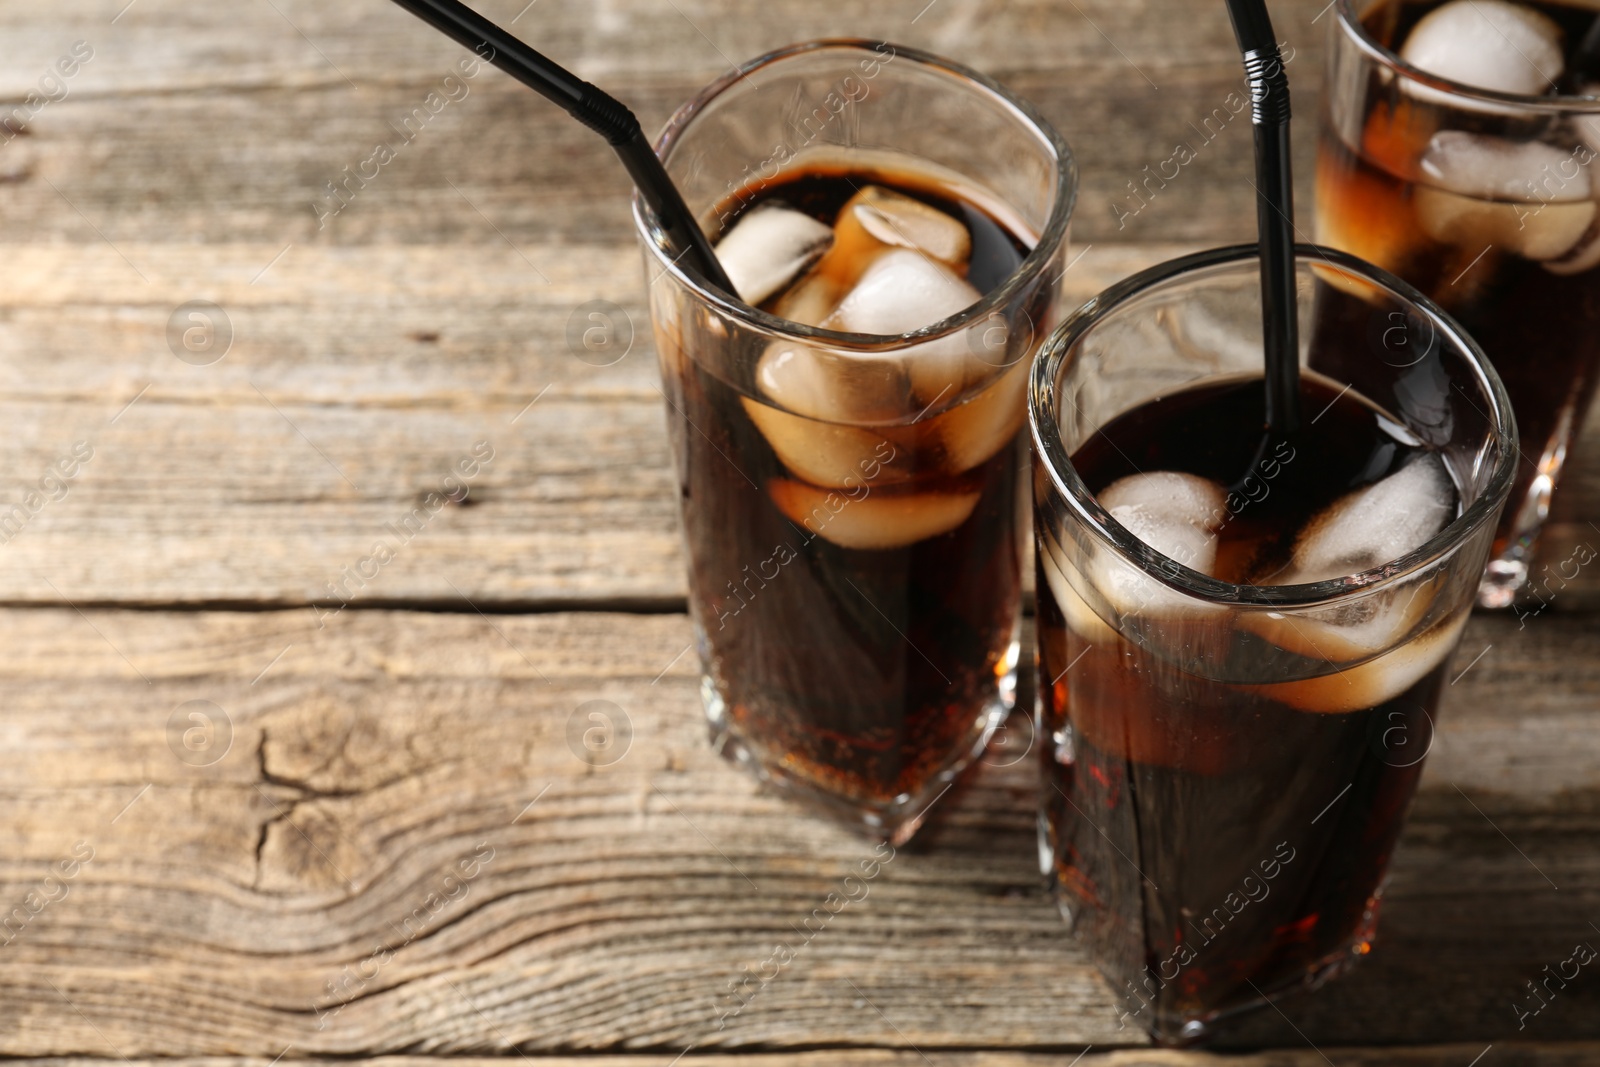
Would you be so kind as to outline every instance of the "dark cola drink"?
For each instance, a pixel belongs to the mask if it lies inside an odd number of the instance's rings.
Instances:
[[[1041,845],[1060,903],[1115,987],[1121,1020],[1176,1043],[1201,1035],[1218,1018],[1291,986],[1319,982],[1368,950],[1383,875],[1420,773],[1447,657],[1459,634],[1463,611],[1435,615],[1438,586],[1422,581],[1328,613],[1285,613],[1193,602],[1141,571],[1072,547],[1041,522],[1038,568],[1039,701],[1046,781]],[[1214,380],[1133,409],[1107,423],[1072,453],[1072,465],[1109,514],[1152,548],[1212,578],[1249,587],[1325,581],[1384,564],[1425,541],[1458,515],[1459,497],[1446,464],[1358,394],[1310,373],[1303,380],[1302,410],[1316,418],[1297,435],[1262,444],[1263,384],[1259,376]]]
[[[841,351],[815,339],[780,332],[734,344],[715,336],[690,336],[691,323],[677,335],[659,326],[679,466],[694,611],[707,671],[704,695],[717,746],[766,777],[887,837],[902,837],[915,828],[914,815],[984,740],[1014,700],[1022,555],[1021,470],[1027,360],[1015,343],[986,344],[985,327],[877,351]],[[1016,270],[1035,239],[1003,210],[917,172],[842,167],[794,172],[725,207],[718,253],[745,300],[788,322],[848,333],[890,335],[934,324],[974,304]],[[1043,286],[1033,320],[1042,326],[1049,298]]]
[[[1375,263],[1413,284],[1458,320],[1487,351],[1511,398],[1522,444],[1519,469],[1494,547],[1481,597],[1485,606],[1506,606],[1527,578],[1534,546],[1572,438],[1585,419],[1600,373],[1600,176],[1594,164],[1600,144],[1600,102],[1557,98],[1600,95],[1600,66],[1578,50],[1595,23],[1593,7],[1575,3],[1500,4],[1480,10],[1458,3],[1390,1],[1361,6],[1360,24],[1336,27],[1317,169],[1317,240]],[[1492,104],[1397,76],[1357,41],[1361,35],[1416,67],[1467,85],[1530,98],[1527,103]]]

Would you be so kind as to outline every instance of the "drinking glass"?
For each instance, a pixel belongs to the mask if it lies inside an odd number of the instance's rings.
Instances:
[[[1600,99],[1502,94],[1444,80],[1410,66],[1380,42],[1396,7],[1337,0],[1332,18],[1318,155],[1315,216],[1318,241],[1361,257],[1409,281],[1459,321],[1485,349],[1504,382],[1522,435],[1516,480],[1494,541],[1478,598],[1485,607],[1507,607],[1527,585],[1541,529],[1574,436],[1582,425],[1600,378],[1600,243],[1594,223],[1600,186],[1590,166],[1600,145]]]
[[[1385,872],[1429,746],[1446,662],[1463,629],[1515,468],[1515,428],[1505,390],[1477,345],[1430,300],[1391,275],[1333,250],[1298,246],[1298,294],[1303,367],[1370,400],[1392,424],[1390,434],[1439,455],[1460,492],[1459,516],[1418,548],[1377,568],[1308,585],[1237,586],[1205,575],[1145,545],[1101,507],[1072,465],[1074,452],[1110,420],[1199,384],[1261,375],[1260,271],[1256,245],[1206,251],[1160,265],[1118,284],[1072,315],[1041,349],[1030,383],[1038,573],[1038,719],[1045,777],[1039,831],[1041,863],[1061,910],[1114,988],[1121,1018],[1172,1044],[1202,1039],[1224,1018],[1294,988],[1315,986],[1370,950]],[[1307,410],[1305,435],[1316,434],[1318,412]],[[1288,458],[1277,478],[1294,477]]]
[[[973,306],[919,330],[894,336],[842,333],[786,321],[709,289],[675,262],[653,217],[636,201],[689,563],[689,605],[702,667],[702,695],[714,747],[764,780],[871,835],[898,842],[912,835],[933,800],[982,747],[1014,703],[1026,527],[1025,398],[1028,360],[1053,324],[1077,174],[1067,144],[1030,106],[981,74],[928,54],[878,41],[831,40],[793,46],[756,59],[708,87],[670,120],[657,149],[690,207],[713,235],[771,184],[812,167],[846,168],[858,180],[912,173],[952,201],[976,206],[1031,248],[1017,269]],[[823,384],[818,405],[785,404],[764,393],[755,375],[761,357],[776,345],[798,351]],[[956,364],[941,388],[885,399],[884,382],[927,370],[930,355]]]

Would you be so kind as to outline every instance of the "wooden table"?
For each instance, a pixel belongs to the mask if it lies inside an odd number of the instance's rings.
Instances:
[[[496,71],[482,71],[332,217],[318,221],[323,185],[361,163],[449,74],[461,50],[380,0],[75,0],[49,5],[0,4],[0,92],[24,111],[0,144],[0,402],[8,427],[0,510],[24,505],[0,548],[0,946],[0,1056],[132,1061],[520,1055],[555,1065],[1193,1064],[1210,1056],[1147,1051],[1048,903],[1034,866],[1034,770],[1020,722],[925,831],[744,1010],[718,1026],[722,995],[816,907],[869,846],[767,794],[707,750],[698,702],[660,399],[622,175],[599,142]],[[1378,951],[1356,973],[1315,996],[1260,1013],[1230,1039],[1251,1064],[1588,1064],[1600,1061],[1600,976],[1586,970],[1519,1031],[1525,984],[1600,934],[1600,579],[1590,567],[1539,615],[1474,618],[1461,647],[1435,748],[1395,868]],[[732,0],[484,0],[481,7],[633,104],[648,128],[731,62],[796,39],[850,32],[933,49],[988,70],[1040,105],[1079,149],[1084,178],[1068,287],[1076,298],[1182,249],[1250,237],[1249,132],[1232,126],[1122,228],[1111,205],[1242,80],[1221,4],[1071,0],[737,3]],[[1277,4],[1280,33],[1294,47],[1302,191],[1320,71],[1321,0]],[[1600,433],[1578,452],[1547,559],[1600,539]],[[636,334],[625,358],[602,368],[577,359],[565,340],[577,308],[593,299],[618,303]],[[610,701],[618,731],[600,756],[580,743],[589,701]],[[92,54],[35,109],[24,98],[80,40]],[[467,501],[437,506],[452,467],[479,449]]]

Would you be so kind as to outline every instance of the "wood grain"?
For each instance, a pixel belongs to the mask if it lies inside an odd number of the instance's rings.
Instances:
[[[0,92],[21,97],[76,38],[96,49],[61,103],[48,106],[32,121],[31,151],[7,158],[15,183],[1,215],[8,232],[94,241],[91,219],[114,241],[307,240],[316,230],[310,203],[325,182],[361,158],[449,72],[464,52],[398,9],[334,6],[299,0],[240,5],[236,11],[177,0],[144,0],[112,24],[119,6],[110,0],[79,0],[37,12],[15,3],[0,13],[7,40]],[[879,4],[856,0],[821,7],[795,0],[760,5],[694,0],[669,5],[613,0],[597,8],[568,0],[544,4],[511,25],[548,53],[623,98],[652,132],[684,101],[728,68],[776,47],[828,35],[879,38],[948,55],[996,76],[1031,101],[1080,148],[1083,180],[1079,233],[1084,239],[1210,240],[1251,234],[1250,138],[1244,122],[1232,121],[1151,209],[1119,228],[1112,205],[1147,166],[1168,158],[1245,78],[1221,7],[1197,19],[1181,1],[1072,5],[1040,0],[985,5],[973,0]],[[554,233],[576,242],[629,242],[625,177],[597,138],[499,72],[487,72],[388,168],[378,186],[321,237],[332,242],[436,241],[467,226],[487,244],[496,236],[483,220],[462,214],[454,183],[476,197],[513,240]],[[1296,50],[1290,68],[1303,115],[1314,115],[1323,29],[1316,0],[1298,0],[1275,7],[1279,35]],[[512,1],[483,5],[486,14],[509,22],[525,5]],[[1184,20],[1183,48],[1173,49],[1171,17]],[[88,217],[66,211],[46,177]],[[1298,172],[1309,191],[1308,156]],[[1298,147],[1310,149],[1308,122]]]
[[[684,587],[643,291],[620,170],[597,139],[496,70],[484,70],[339,214],[320,229],[311,203],[439,82],[464,53],[402,11],[277,0],[224,7],[172,0],[78,0],[44,10],[0,4],[0,93],[19,100],[77,39],[95,55],[0,153],[0,229],[9,283],[0,295],[0,396],[13,431],[0,446],[0,512],[19,499],[76,440],[95,443],[97,457],[70,491],[3,547],[13,565],[0,570],[0,603],[293,606],[330,598],[328,587],[476,441],[491,441],[498,457],[474,488],[473,508],[449,511],[360,594],[366,604],[457,606],[463,597],[495,611],[589,605],[668,608],[681,604]],[[1250,236],[1249,135],[1232,124],[1125,226],[1111,207],[1146,164],[1162,159],[1241,79],[1227,21],[1159,3],[1070,5],[1051,2],[810,5],[791,0],[754,9],[706,0],[669,5],[613,0],[599,7],[559,1],[528,11],[515,28],[628,100],[650,128],[730,63],[793,40],[850,33],[930,48],[994,73],[1040,106],[1082,150],[1076,263],[1065,280],[1073,301],[1181,249]],[[1275,7],[1303,117],[1316,114],[1324,4],[1306,0]],[[165,336],[176,307],[197,298],[220,304],[235,337],[221,362],[198,368],[175,359]],[[616,365],[591,367],[567,348],[568,325],[595,299],[617,304],[636,341]],[[1565,560],[1600,510],[1600,443],[1581,449],[1547,558]],[[1554,600],[1558,609],[1600,603],[1600,578],[1586,571]],[[526,9],[519,2],[484,7],[505,21]],[[1184,48],[1172,49],[1172,17],[1183,19]]]
[[[0,611],[0,730],[11,758],[0,767],[0,904],[19,906],[82,841],[94,851],[59,898],[14,931],[0,975],[0,1054],[171,1056],[425,1052],[816,1048],[836,1045],[1030,1050],[1140,1044],[1042,892],[1033,859],[1034,761],[1004,749],[944,803],[917,843],[884,865],[866,898],[831,921],[747,1008],[718,1024],[728,983],[757,967],[871,851],[865,843],[770,796],[707,749],[684,618],[593,613],[501,616],[351,610],[319,622],[310,612],[138,612],[43,608]],[[1360,1044],[1600,1040],[1600,986],[1576,982],[1520,1035],[1511,1006],[1522,982],[1587,938],[1600,904],[1600,725],[1591,696],[1600,686],[1600,621],[1475,619],[1461,648],[1424,787],[1396,862],[1378,951],[1354,974],[1317,994],[1252,1018],[1234,1042],[1282,1048]],[[182,748],[195,700],[212,702],[232,726],[225,755],[205,767],[186,764],[222,748]],[[632,732],[626,751],[583,746],[593,700]],[[471,879],[456,865],[492,848]]]
[[[490,610],[576,605],[676,607],[685,595],[675,498],[637,255],[632,249],[559,251],[553,244],[521,249],[547,267],[548,285],[536,282],[518,251],[463,245],[291,250],[252,285],[276,252],[269,245],[201,246],[195,251],[124,244],[155,294],[108,248],[11,246],[15,277],[0,298],[0,405],[13,432],[0,442],[0,512],[19,501],[78,440],[96,450],[63,499],[44,505],[1,549],[11,565],[0,570],[0,603],[299,604],[336,601],[329,589],[430,492],[479,441],[495,453],[471,486],[470,507],[447,507],[371,582],[342,589],[367,604],[460,606],[463,597]],[[1579,444],[1546,551],[1547,560],[1563,561],[1578,543],[1600,543],[1600,432]],[[234,345],[218,363],[195,367],[175,359],[166,342],[167,321],[176,305],[198,296],[220,304],[233,328]],[[611,366],[593,367],[566,349],[567,322],[585,302],[614,296],[626,289],[616,324],[634,330],[634,346]],[[1113,281],[1193,246],[1092,244],[1064,277],[1069,300],[1085,300]],[[1555,611],[1600,604],[1600,568],[1588,568],[1548,600]]]
[[[341,590],[370,604],[476,604],[499,609],[579,603],[680,606],[684,587],[672,477],[637,253],[632,248],[548,257],[550,285],[532,284],[520,254],[464,246],[292,250],[264,278],[249,281],[276,253],[266,246],[204,248],[202,268],[168,247],[124,245],[161,295],[143,304],[143,284],[110,249],[12,249],[18,281],[0,295],[0,324],[17,342],[0,349],[0,405],[14,430],[0,445],[0,462],[14,480],[0,491],[2,513],[81,440],[96,450],[63,499],[46,504],[3,548],[12,565],[0,571],[0,602],[297,605],[336,599],[329,589],[427,495],[482,441],[495,457],[471,483],[470,506],[442,510],[375,580]],[[607,295],[598,278],[626,279],[619,329],[632,322],[636,344],[611,367],[591,367],[565,348],[566,325],[578,306]],[[171,308],[199,294],[223,306],[234,331],[234,347],[216,364],[193,367],[174,358],[165,338]],[[1091,248],[1066,275],[1071,298],[1079,301],[1173,248]],[[107,295],[110,305],[84,309],[77,287]],[[222,280],[196,289],[196,277]]]
[[[1485,1050],[1482,1046],[1464,1043],[1423,1047],[1328,1047],[1325,1052],[1310,1048],[1273,1050],[1247,1054],[1226,1054],[1154,1049],[1033,1053],[929,1050],[837,1049],[810,1052],[685,1054],[674,1060],[670,1052],[628,1055],[542,1056],[536,1061],[542,1067],[663,1067],[669,1060],[678,1067],[879,1067],[1111,1067],[1324,1067],[1334,1055],[1340,1067],[1460,1067]],[[1525,1067],[1588,1067],[1600,1053],[1600,1044],[1585,1042],[1561,1043],[1496,1043],[1478,1063],[1484,1067],[1516,1064]],[[268,1058],[227,1057],[150,1060],[118,1060],[66,1057],[56,1060],[17,1059],[18,1067],[108,1067],[117,1062],[135,1067],[268,1067]],[[368,1060],[376,1067],[431,1067],[437,1059],[417,1056],[380,1056]],[[452,1057],[461,1067],[501,1067],[505,1058]],[[310,1058],[299,1061],[309,1067],[324,1067],[346,1061]]]
[[[499,73],[487,70],[325,228],[310,205],[449,72],[463,52],[388,4],[78,0],[44,6],[0,1],[0,98],[14,108],[77,39],[95,56],[0,152],[1,515],[82,440],[94,456],[0,548],[0,1003],[0,1055],[99,1066],[120,1061],[226,1067],[383,1054],[384,1067],[515,1050],[559,1067],[949,1064],[953,1067],[1383,1064],[1590,1064],[1600,1057],[1600,992],[1578,981],[1518,1032],[1512,1003],[1600,919],[1600,615],[1600,573],[1587,570],[1538,614],[1474,619],[1458,653],[1428,773],[1395,864],[1378,951],[1346,980],[1247,1020],[1230,1044],[1267,1050],[1236,1058],[1143,1049],[1043,893],[1032,859],[1035,774],[1020,721],[926,828],[745,1010],[721,1020],[727,987],[787,939],[870,849],[763,791],[709,752],[700,716],[660,399],[622,175],[603,144]],[[1083,180],[1066,289],[1075,301],[1154,261],[1253,232],[1247,132],[1233,124],[1141,212],[1119,222],[1118,199],[1242,81],[1225,17],[1177,0],[743,4],[724,0],[485,0],[480,8],[624,98],[650,128],[732,63],[798,39],[854,33],[931,49],[990,72],[1036,103],[1078,147]],[[1294,57],[1301,215],[1306,218],[1324,0],[1284,0],[1273,12]],[[491,448],[465,505],[444,507],[370,580],[345,576],[481,442]],[[1589,433],[1557,508],[1547,559],[1600,538],[1600,434]],[[176,307],[197,299],[219,304],[234,336],[226,356],[205,367],[179,361],[166,336]],[[565,338],[590,301],[613,303],[635,342],[614,365],[583,363]],[[595,710],[628,727],[627,746],[585,747]]]

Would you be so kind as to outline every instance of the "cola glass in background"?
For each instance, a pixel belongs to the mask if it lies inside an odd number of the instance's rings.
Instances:
[[[978,752],[1014,702],[1025,531],[1025,398],[1028,357],[1053,323],[1076,176],[1067,145],[1029,106],[983,76],[924,53],[872,41],[827,41],[788,48],[760,58],[711,86],[672,118],[657,149],[750,307],[710,291],[674,264],[654,223],[637,207],[689,561],[689,603],[703,670],[702,696],[716,748],[784,791],[875,836],[903,842],[953,776]]]
[[[1367,259],[1407,280],[1437,302],[1481,343],[1506,384],[1521,432],[1521,459],[1479,596],[1487,607],[1506,607],[1527,584],[1541,526],[1574,435],[1582,425],[1600,374],[1600,174],[1592,164],[1600,144],[1600,99],[1581,99],[1572,94],[1600,93],[1600,55],[1574,55],[1600,15],[1591,5],[1542,2],[1528,5],[1338,0],[1330,47],[1316,185],[1317,240]]]
[[[1113,288],[1068,320],[1042,348],[1031,378],[1038,574],[1038,723],[1044,768],[1040,860],[1062,911],[1113,987],[1121,1021],[1172,1044],[1203,1040],[1227,1017],[1336,974],[1370,950],[1385,872],[1428,749],[1446,662],[1465,624],[1515,467],[1515,428],[1504,389],[1474,342],[1413,289],[1343,253],[1302,245],[1299,255],[1303,429],[1285,438],[1264,435],[1259,261],[1253,245],[1196,254],[1151,269]],[[1387,329],[1405,333],[1416,358],[1397,369]]]

